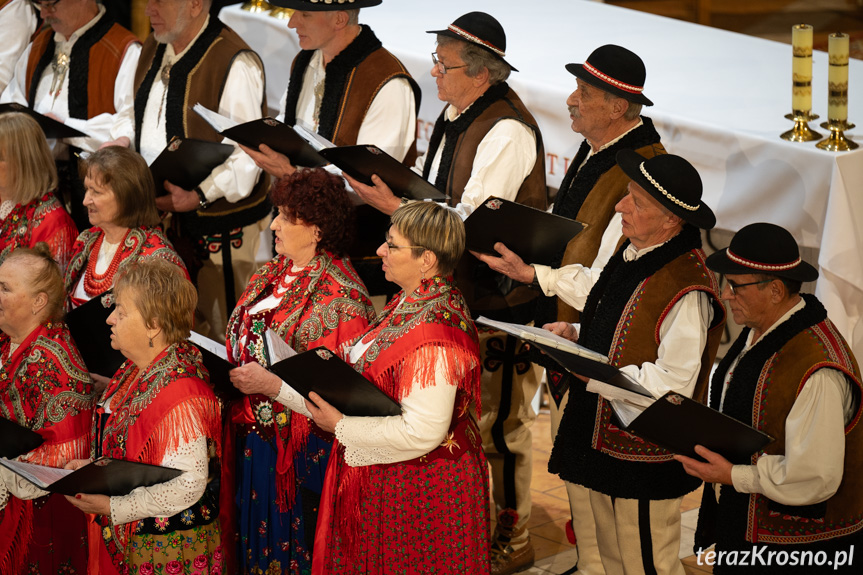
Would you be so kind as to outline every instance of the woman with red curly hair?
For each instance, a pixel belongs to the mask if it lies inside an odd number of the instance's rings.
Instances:
[[[324,476],[334,436],[319,429],[307,417],[292,412],[281,403],[288,387],[265,367],[263,336],[269,327],[298,352],[323,345],[333,350],[362,334],[375,315],[367,291],[345,254],[350,240],[352,205],[341,179],[321,169],[301,170],[276,182],[270,196],[279,213],[270,226],[275,233],[275,249],[278,255],[254,274],[229,321],[226,338],[229,357],[240,367],[231,372],[232,381],[247,397],[232,407],[229,435],[236,439],[237,461],[236,478],[227,464],[223,466],[223,495],[237,493],[236,503],[223,499],[222,512],[223,536],[227,547],[231,533],[239,532],[241,551],[239,573],[304,573],[310,570],[312,545]],[[224,461],[232,461],[226,451]]]

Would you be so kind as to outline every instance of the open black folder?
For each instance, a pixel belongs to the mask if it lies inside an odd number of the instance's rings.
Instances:
[[[290,126],[272,118],[266,117],[232,127],[220,132],[224,136],[245,146],[256,149],[263,144],[288,157],[294,166],[319,167],[330,163]]]
[[[34,431],[20,425],[16,422],[0,417],[0,457],[12,459],[29,452],[40,446],[44,441],[41,435]]]
[[[607,357],[554,334],[541,328],[492,320],[481,316],[476,319],[476,323],[489,326],[529,342],[538,347],[547,355],[553,359],[564,368],[573,373],[610,384],[648,398],[653,398],[651,393],[635,381],[623,373],[617,368],[609,364]]]
[[[41,114],[27,107],[17,103],[7,103],[5,104],[0,104],[0,114],[11,112],[19,112],[24,113],[32,117],[39,125],[42,129],[47,139],[57,139],[79,137],[88,137],[88,135],[80,131],[50,117]]]
[[[496,242],[503,243],[528,263],[550,264],[556,254],[560,253],[574,236],[581,232],[585,225],[577,221],[500,198],[492,197],[487,200],[472,213],[465,222],[467,250],[499,256],[493,247]]]
[[[422,200],[429,199],[437,201],[445,201],[447,197],[431,184],[406,166],[376,146],[372,145],[357,145],[331,148],[321,150],[319,154],[349,175],[364,184],[372,185],[371,175],[377,174],[390,188],[395,195],[415,200]]]
[[[318,347],[277,362],[271,365],[268,369],[308,400],[310,392],[314,391],[343,414],[351,416],[396,416],[401,414],[401,408],[398,404],[336,355],[325,347]]]
[[[163,187],[166,180],[186,190],[192,190],[203,182],[214,169],[221,164],[230,156],[234,149],[231,145],[189,138],[174,138],[165,148],[153,162],[150,167],[154,180],[157,197],[168,193]]]
[[[114,308],[112,292],[109,290],[67,313],[66,322],[72,337],[89,371],[110,378],[114,376],[117,371],[126,359],[120,351],[111,347],[111,327],[105,322]]]
[[[214,389],[214,393],[224,401],[229,401],[243,398],[244,394],[234,386],[230,379],[229,372],[237,366],[228,360],[226,346],[195,332],[191,332],[189,339],[201,352],[204,365],[209,373],[210,382]]]
[[[645,438],[673,452],[701,460],[694,450],[695,445],[701,445],[721,455],[734,464],[749,464],[751,455],[773,441],[772,437],[741,422],[694,400],[674,392],[669,392],[656,401],[630,423],[628,431]]]
[[[0,459],[0,464],[26,479],[41,489],[53,493],[58,493],[71,496],[78,493],[117,496],[125,495],[138,487],[146,487],[165,482],[180,475],[180,470],[147,464],[110,458],[100,458],[74,471],[55,468],[4,459]]]

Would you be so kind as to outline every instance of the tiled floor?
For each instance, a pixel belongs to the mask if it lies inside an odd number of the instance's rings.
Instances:
[[[571,568],[577,561],[577,551],[566,539],[565,526],[569,518],[569,509],[565,487],[559,477],[548,472],[547,465],[551,449],[550,426],[550,417],[547,409],[542,409],[533,428],[533,462],[532,493],[533,507],[529,527],[536,556],[536,565],[524,574],[560,574]],[[696,559],[692,552],[692,543],[701,493],[701,489],[685,497],[682,504],[681,556],[687,575],[700,575],[713,572],[710,567],[696,565]]]

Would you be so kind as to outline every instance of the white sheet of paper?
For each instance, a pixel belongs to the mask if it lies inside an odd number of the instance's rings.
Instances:
[[[226,346],[202,335],[196,332],[192,331],[188,339],[194,344],[201,348],[206,350],[223,359],[232,363],[227,354]]]
[[[18,461],[0,458],[0,464],[6,467],[32,483],[41,489],[43,489],[73,472],[72,470],[49,467]]]
[[[200,103],[197,103],[191,108],[218,132],[222,132],[239,124],[239,122],[220,114],[201,105]]]
[[[607,364],[609,359],[605,356],[539,327],[524,325],[493,320],[481,316],[476,319],[476,323],[486,325],[525,340],[539,343],[574,354],[591,359],[598,362]]]
[[[265,334],[265,341],[268,356],[272,364],[287,358],[297,355],[297,352],[289,345],[277,334],[273,330],[268,328]]]

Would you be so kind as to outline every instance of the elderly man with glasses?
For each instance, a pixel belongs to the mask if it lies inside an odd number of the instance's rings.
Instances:
[[[53,148],[61,180],[61,190],[69,202],[71,214],[80,231],[89,227],[87,212],[82,205],[84,190],[77,172],[77,160],[74,154],[80,150],[91,152],[110,139],[112,125],[122,113],[132,109],[134,74],[141,51],[140,43],[134,35],[111,19],[102,3],[95,0],[33,0],[32,4],[47,24],[17,60],[13,77],[0,97],[0,103],[17,103],[54,118],[84,133],[89,137],[71,138]]]
[[[801,259],[796,241],[788,231],[769,222],[747,225],[734,236],[729,247],[708,257],[706,265],[726,278],[721,297],[727,302],[736,323],[746,326],[715,370],[709,396],[709,405],[776,438],[747,465],[733,465],[718,454],[699,446],[695,449],[702,460],[675,455],[689,474],[706,481],[696,535],[696,551],[701,559],[705,548],[715,542],[713,573],[821,573],[816,566],[831,561],[830,572],[860,573],[863,557],[853,549],[863,544],[863,428],[860,424],[862,386],[860,368],[849,347],[815,296],[800,293],[802,283],[817,280],[818,270]],[[762,563],[770,556],[796,559]]]
[[[436,79],[438,98],[447,104],[433,129],[427,153],[416,162],[414,169],[450,197],[449,206],[464,219],[492,195],[541,209],[547,208],[544,157],[541,135],[535,119],[506,81],[513,68],[505,59],[506,34],[498,21],[484,12],[471,12],[458,18],[444,30],[432,31],[437,37],[436,52],[432,54],[431,75]],[[530,426],[536,416],[530,404],[539,386],[540,372],[530,364],[524,345],[500,332],[480,329],[483,392],[481,426],[483,446],[492,467],[493,493],[499,517],[492,544],[492,574],[514,573],[533,565],[534,555],[526,527],[530,517],[531,441]],[[532,321],[538,293],[527,286],[512,282],[466,254],[456,273],[456,280],[469,305],[472,317],[482,315],[506,321],[525,323]],[[347,178],[364,200],[384,213],[391,214],[401,202],[376,175],[373,188]]]

